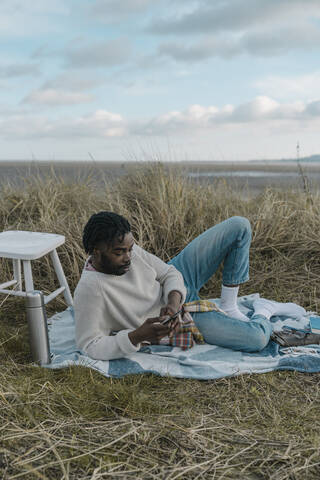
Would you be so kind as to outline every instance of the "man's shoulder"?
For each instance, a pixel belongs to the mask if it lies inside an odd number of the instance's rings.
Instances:
[[[149,253],[139,245],[134,243],[132,259],[133,261],[137,260],[142,259],[145,261],[146,258],[148,257]]]
[[[80,278],[75,290],[75,292],[81,290],[85,289],[91,291],[96,291],[100,288],[100,284],[98,272],[87,270],[83,270]]]
[[[139,245],[137,244],[135,244],[133,249],[133,253],[138,256],[144,258],[160,258],[158,257],[154,254],[148,251]]]
[[[138,245],[135,254],[136,260],[136,264],[141,266],[142,269],[151,269],[161,275],[165,274],[170,270],[172,270],[172,266],[167,265],[161,258],[156,255],[152,253],[147,251]]]

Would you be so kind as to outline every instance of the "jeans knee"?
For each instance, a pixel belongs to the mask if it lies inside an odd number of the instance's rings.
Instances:
[[[262,329],[258,329],[255,333],[250,344],[250,351],[253,352],[257,352],[263,350],[268,344],[270,339],[270,335],[269,335]]]
[[[232,221],[233,226],[239,230],[243,231],[245,234],[249,234],[251,237],[251,225],[249,221],[246,217],[238,216],[234,216],[229,219]]]

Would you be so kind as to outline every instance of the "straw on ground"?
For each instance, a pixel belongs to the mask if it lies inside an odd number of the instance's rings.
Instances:
[[[293,372],[274,372],[262,375],[249,375],[212,381],[180,380],[149,375],[128,377],[119,380],[107,379],[96,372],[80,367],[51,371],[32,366],[29,352],[23,300],[11,297],[2,302],[0,313],[0,352],[2,363],[0,375],[0,468],[4,479],[35,479],[94,480],[111,478],[134,479],[258,479],[293,480],[318,479],[320,472],[319,387],[317,374],[310,375]],[[130,219],[137,242],[167,261],[204,229],[232,215],[244,215],[251,221],[253,232],[251,259],[251,278],[242,293],[258,292],[263,296],[280,301],[295,301],[310,310],[320,310],[320,301],[317,290],[320,273],[320,197],[314,193],[311,203],[304,192],[278,192],[268,189],[257,198],[243,197],[223,183],[200,187],[160,164],[152,164],[111,185],[106,181],[104,187],[97,189],[90,177],[70,184],[53,174],[25,181],[24,188],[16,189],[14,185],[3,185],[1,189],[0,229],[22,229],[60,233],[66,236],[66,244],[60,248],[60,257],[72,290],[78,281],[85,257],[81,244],[82,229],[89,216],[100,210],[115,210]],[[35,262],[34,272],[35,282],[46,293],[52,290],[55,280],[46,259]],[[220,272],[202,291],[203,297],[219,296],[221,277]],[[50,305],[49,315],[65,308],[62,297]],[[9,264],[1,262],[0,282],[9,276]]]

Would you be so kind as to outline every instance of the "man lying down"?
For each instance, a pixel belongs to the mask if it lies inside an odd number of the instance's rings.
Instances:
[[[303,308],[293,303],[280,303],[263,299],[254,300],[254,313],[250,320],[239,311],[237,304],[239,285],[249,280],[249,251],[251,239],[250,221],[242,217],[232,217],[210,228],[195,239],[176,256],[167,263],[136,244],[128,221],[122,216],[112,212],[103,211],[91,216],[84,229],[83,236],[84,249],[89,255],[74,294],[74,305],[76,328],[76,340],[78,348],[93,359],[107,360],[122,358],[136,352],[145,344],[157,344],[178,335],[181,327],[181,318],[177,313],[183,310],[183,305],[187,302],[199,300],[198,292],[223,262],[223,282],[221,290],[220,310],[192,313],[192,323],[207,343],[247,352],[260,351],[267,345],[272,334],[272,325],[269,320],[274,315],[300,316],[306,312]]]

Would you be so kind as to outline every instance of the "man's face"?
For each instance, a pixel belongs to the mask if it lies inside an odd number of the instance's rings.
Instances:
[[[122,243],[116,238],[111,245],[102,241],[94,250],[94,265],[100,272],[108,274],[119,275],[119,276],[125,274],[129,270],[131,262],[131,255],[134,241],[131,231],[124,236]]]

